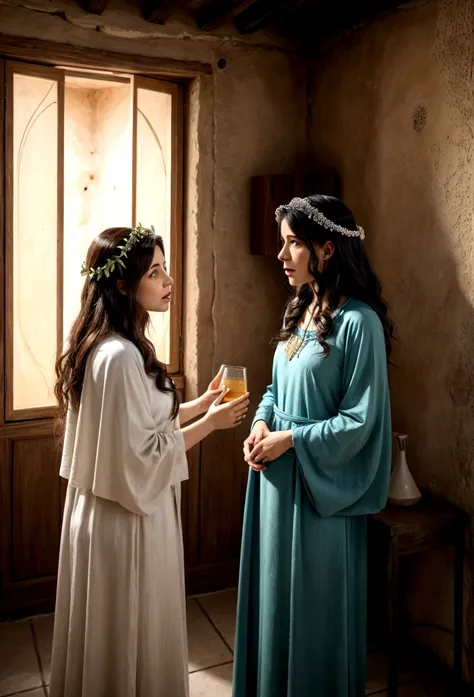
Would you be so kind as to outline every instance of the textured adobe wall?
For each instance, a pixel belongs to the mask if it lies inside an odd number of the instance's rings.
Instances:
[[[367,230],[367,244],[394,314],[399,342],[395,345],[394,360],[399,366],[390,370],[395,429],[408,432],[408,461],[419,484],[443,495],[467,510],[474,511],[474,407],[473,162],[473,116],[474,6],[470,0],[436,0],[410,5],[353,33],[321,54],[313,68],[310,99],[312,104],[311,146],[314,158],[337,166],[342,173],[345,198]],[[413,621],[452,629],[451,585],[453,580],[450,554],[427,554],[413,567],[408,604]],[[474,678],[474,597],[469,572],[466,581],[466,669]],[[445,661],[452,661],[452,636],[434,627],[414,629],[418,638],[434,647]],[[474,562],[469,542],[468,572]]]

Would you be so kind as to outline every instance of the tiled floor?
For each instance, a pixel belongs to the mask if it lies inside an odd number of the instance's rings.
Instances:
[[[190,697],[231,697],[232,669],[235,620],[236,590],[228,590],[220,593],[192,598],[187,600],[188,620],[190,689]],[[14,695],[28,697],[46,697],[48,693],[53,616],[43,616],[20,622],[0,625],[0,696]],[[409,668],[403,666],[400,672],[400,684],[399,697],[447,697],[450,693],[436,681],[428,681]],[[386,697],[386,659],[383,653],[370,647],[367,665],[367,695]]]

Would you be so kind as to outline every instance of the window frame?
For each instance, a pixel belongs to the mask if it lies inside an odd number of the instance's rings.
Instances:
[[[62,301],[63,293],[63,224],[64,202],[64,73],[54,68],[7,60],[6,68],[5,154],[4,162],[5,182],[5,262],[6,266],[5,283],[5,418],[6,422],[54,417],[56,410],[55,406],[14,409],[14,390],[13,386],[14,364],[14,320],[13,316],[14,300],[14,261],[13,257],[14,235],[14,194],[13,165],[14,161],[13,142],[14,121],[13,116],[13,98],[14,76],[19,74],[42,78],[57,82],[58,96],[57,116],[58,120],[57,143],[57,209],[56,286],[57,290],[56,343],[58,347],[63,341]]]
[[[2,41],[0,41],[0,71],[5,69],[5,80],[4,119],[0,113],[0,128],[4,120],[5,149],[3,158],[0,150],[0,185],[4,177],[3,190],[5,194],[4,259],[5,298],[1,305],[4,311],[5,325],[3,339],[4,349],[0,358],[3,362],[3,386],[4,398],[0,407],[0,423],[52,419],[56,412],[56,406],[14,409],[13,380],[13,203],[13,74],[18,73],[55,79],[58,83],[58,114],[58,233],[57,262],[58,283],[57,318],[58,347],[63,343],[62,313],[63,269],[64,168],[64,78],[68,70],[85,67],[64,60],[54,63],[50,56],[45,60],[38,56],[38,62],[30,63],[11,55],[7,60],[2,57]],[[182,374],[183,342],[183,277],[184,257],[183,253],[184,161],[185,152],[184,133],[185,127],[184,84],[176,79],[135,74],[133,68],[130,72],[132,91],[132,149],[132,225],[136,224],[135,211],[136,155],[136,102],[137,88],[142,87],[170,94],[172,98],[172,164],[170,234],[170,263],[176,288],[170,308],[170,361],[167,367],[170,375],[180,390],[184,389],[184,378]],[[96,66],[92,60],[88,62],[91,70],[107,71],[102,55]],[[55,67],[61,61],[61,67]],[[127,72],[124,66],[121,72]],[[109,70],[113,68],[112,60]]]
[[[182,86],[178,84],[162,80],[133,75],[132,80],[132,220],[132,225],[136,226],[138,222],[136,214],[137,145],[137,92],[138,88],[170,94],[172,101],[172,168],[170,214],[170,257],[168,261],[177,291],[173,293],[170,312],[170,361],[167,367],[171,376],[178,376],[182,367],[182,306],[183,290],[182,285],[184,260],[183,255],[183,198],[184,168],[184,98]]]

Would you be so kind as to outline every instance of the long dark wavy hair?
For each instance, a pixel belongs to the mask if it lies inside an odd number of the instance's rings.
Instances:
[[[167,376],[166,366],[157,359],[153,344],[145,335],[151,316],[136,302],[136,292],[140,281],[152,263],[155,246],[159,247],[164,255],[164,245],[161,237],[150,235],[139,238],[129,252],[121,275],[115,271],[107,278],[104,274],[99,280],[87,277],[82,291],[80,311],[72,326],[65,351],[59,354],[56,363],[57,380],[54,391],[58,404],[57,422],[58,432],[62,436],[68,407],[75,409],[79,408],[87,360],[91,353],[102,340],[114,332],[133,342],[143,357],[145,372],[155,379],[158,390],[174,395],[172,419],[178,415],[179,399],[175,385]],[[131,232],[132,228],[116,227],[107,229],[98,235],[89,248],[86,261],[86,268],[102,267],[110,257],[120,253],[118,247]],[[116,284],[119,279],[123,280],[125,293],[120,292]]]
[[[284,218],[293,233],[310,250],[309,270],[315,281],[318,288],[316,300],[317,310],[314,320],[316,327],[316,335],[325,355],[329,354],[329,346],[326,340],[333,331],[333,314],[344,296],[361,300],[371,307],[377,314],[381,322],[385,338],[387,358],[390,356],[393,331],[393,325],[388,316],[388,306],[381,294],[381,284],[371,267],[366,250],[360,237],[350,237],[324,228],[300,211],[284,206]],[[274,339],[275,344],[290,338],[314,299],[314,292],[311,283],[300,285],[286,305],[284,325]],[[307,197],[308,202],[331,221],[350,230],[357,230],[357,224],[351,211],[339,198],[323,195],[313,195]],[[322,273],[318,271],[318,261],[313,245],[323,246],[328,241],[333,242],[335,250]],[[328,303],[323,306],[323,299]]]

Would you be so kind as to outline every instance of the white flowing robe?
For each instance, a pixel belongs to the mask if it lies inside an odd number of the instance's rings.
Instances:
[[[158,390],[153,379],[146,375],[141,355],[133,343],[115,334],[100,343],[87,362],[79,411],[68,414],[60,475],[69,480],[62,528],[52,662],[50,697],[188,697],[188,666],[185,612],[184,572],[180,510],[180,482],[188,478],[184,441],[177,422],[171,420],[172,396]]]

